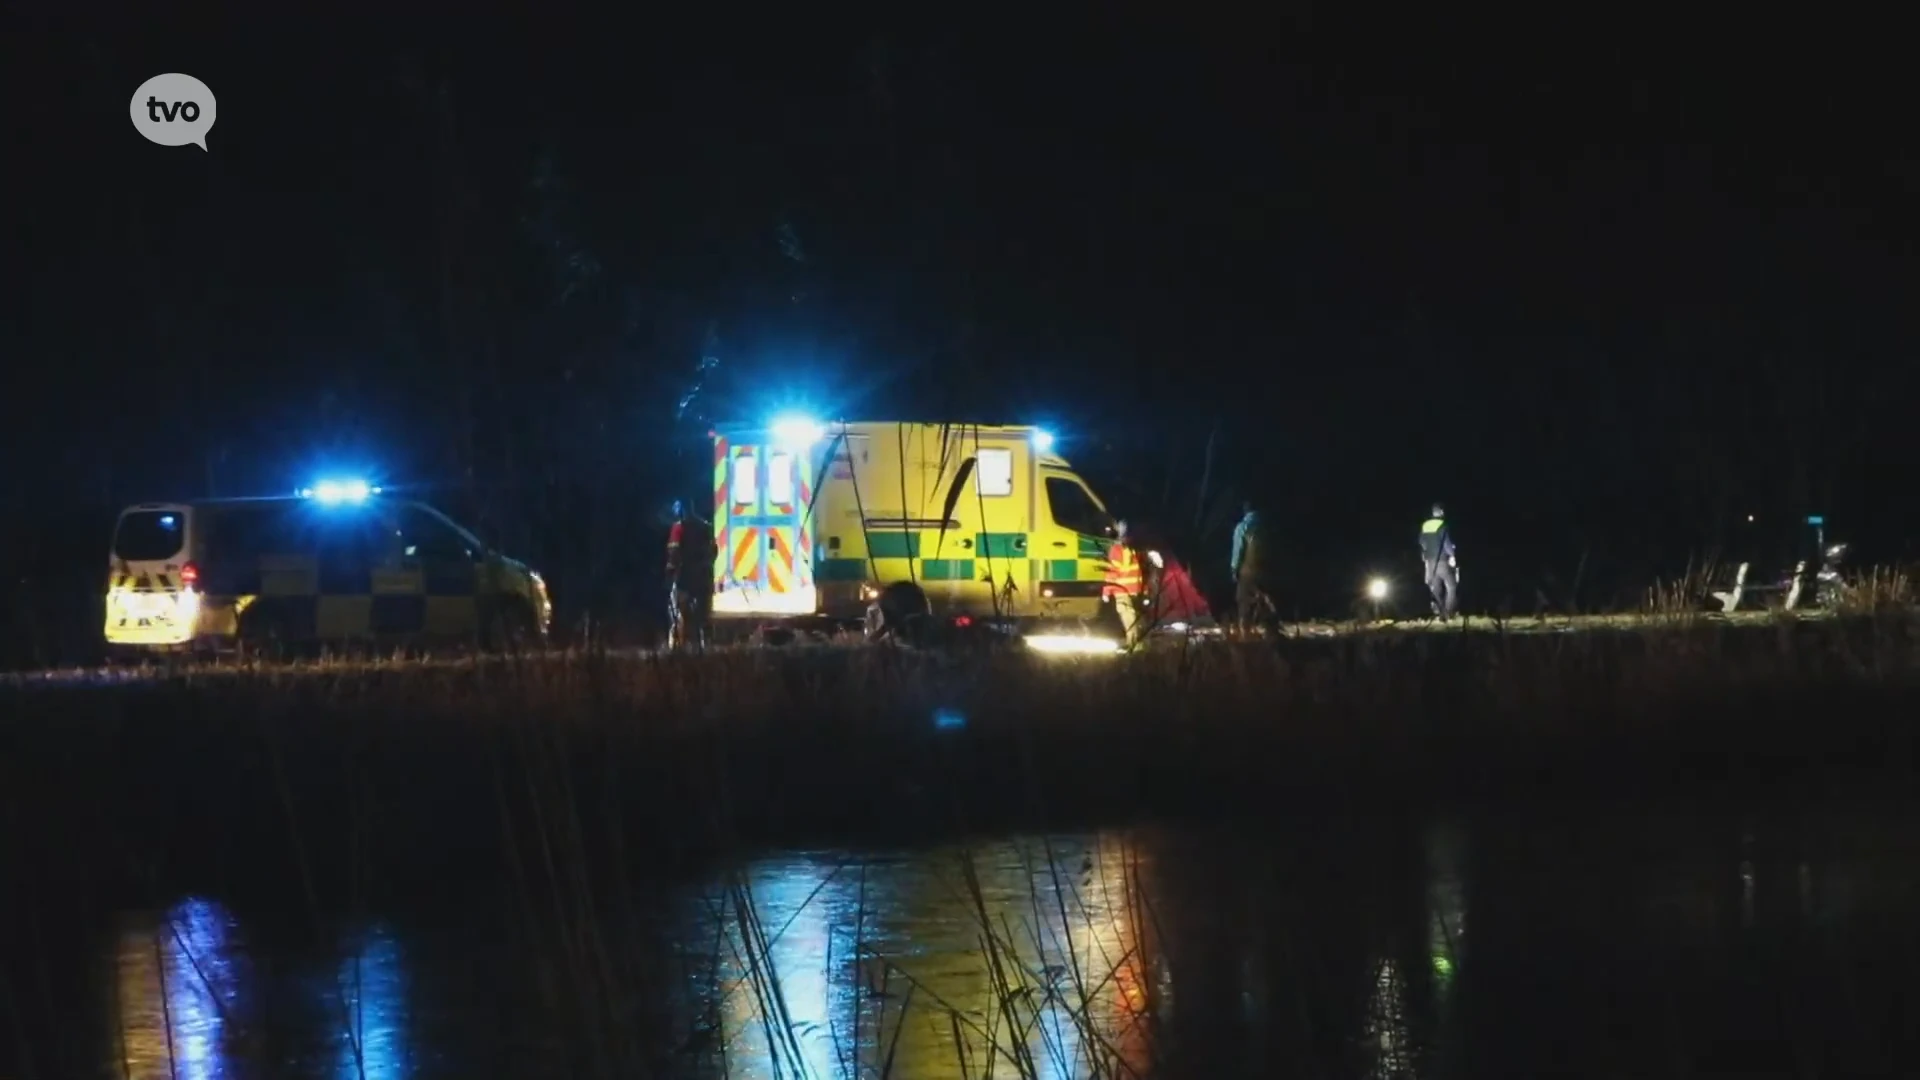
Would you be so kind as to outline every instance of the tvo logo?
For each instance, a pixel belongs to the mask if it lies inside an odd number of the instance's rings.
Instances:
[[[205,135],[215,123],[216,102],[209,88],[196,77],[179,73],[168,73],[152,77],[137,88],[130,105],[130,116],[135,127],[149,141],[165,146],[195,145],[206,151]]]

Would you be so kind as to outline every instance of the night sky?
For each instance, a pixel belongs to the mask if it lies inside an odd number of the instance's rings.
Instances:
[[[425,493],[547,567],[565,595],[642,602],[623,560],[657,561],[660,504],[704,489],[703,424],[801,405],[831,417],[1048,423],[1117,512],[1157,523],[1217,589],[1239,499],[1255,496],[1292,554],[1288,587],[1301,605],[1326,607],[1373,566],[1411,572],[1414,530],[1435,498],[1455,517],[1470,607],[1556,603],[1606,604],[1729,543],[1747,512],[1781,523],[1818,511],[1869,552],[1905,555],[1914,522],[1915,150],[1908,71],[1854,50],[1820,55],[1779,28],[1772,43],[1624,50],[1572,29],[1400,30],[1395,43],[1235,21],[1144,34],[1057,27],[828,32],[480,26],[450,19],[434,37],[381,33],[19,31],[5,45],[10,101],[4,415],[13,448],[4,487],[10,544],[46,549],[39,517],[84,522],[139,498],[287,491],[326,465],[364,466]],[[134,88],[166,70],[199,76],[219,98],[209,152],[148,144],[127,119]],[[108,538],[84,531],[91,566]]]

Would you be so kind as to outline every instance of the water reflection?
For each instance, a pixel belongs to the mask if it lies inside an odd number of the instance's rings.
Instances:
[[[226,1076],[228,1019],[241,993],[241,968],[231,950],[234,927],[230,916],[221,906],[203,899],[189,899],[146,925],[136,924],[123,931],[117,951],[120,1065],[129,1080],[168,1078],[211,1080]]]
[[[273,972],[257,971],[255,961],[273,949],[268,943],[248,940],[235,916],[218,902],[190,897],[165,912],[125,918],[115,946],[115,1054],[111,1074],[134,1080],[217,1080],[259,1074],[260,1059],[276,1034],[276,1006],[316,1021],[310,1036],[284,1056],[301,1074],[356,1080],[392,1080],[413,1075],[407,1052],[409,1029],[403,959],[398,939],[385,924],[343,936],[327,950],[339,959],[308,975],[292,964]]]
[[[1760,819],[1647,816],[1625,820],[1352,821],[1280,834],[1228,829],[1151,829],[1067,838],[1021,838],[907,854],[792,853],[745,864],[567,922],[501,898],[436,902],[410,914],[316,929],[314,921],[192,898],[114,927],[111,1045],[85,1048],[104,1074],[131,1078],[580,1076],[793,1077],[1020,1077],[1642,1075],[1684,1065],[1700,1074],[1760,1075],[1792,1062],[1835,1075],[1910,1075],[1920,1006],[1904,988],[1920,950],[1910,913],[1920,902],[1920,859],[1907,850],[1908,823],[1846,820],[1783,827]],[[9,948],[0,973],[26,986],[28,954]]]
[[[395,1080],[412,1075],[407,1053],[408,1020],[403,959],[399,943],[388,925],[377,924],[353,943],[349,953],[342,961],[337,981],[344,1026],[341,1050],[333,1075],[339,1080]]]
[[[702,905],[722,926],[720,957],[721,1074],[731,1077],[888,1075],[901,1077],[1000,1074],[1052,1078],[1111,1075],[1117,1067],[1145,1068],[1147,977],[1135,931],[1137,853],[1116,837],[1089,842],[1017,842],[984,849],[952,848],[907,863],[801,858],[773,860],[743,868],[724,890],[704,896]]]

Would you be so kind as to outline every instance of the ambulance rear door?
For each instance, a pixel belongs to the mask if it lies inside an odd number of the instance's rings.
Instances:
[[[713,615],[720,616],[796,616],[813,614],[818,607],[813,575],[812,529],[808,527],[808,508],[813,498],[815,441],[775,437],[770,431],[742,428],[715,431],[714,516],[715,563]]]

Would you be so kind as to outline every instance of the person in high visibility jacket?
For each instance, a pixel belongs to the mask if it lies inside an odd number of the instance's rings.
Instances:
[[[1432,596],[1434,614],[1443,620],[1452,618],[1457,608],[1458,574],[1455,548],[1442,504],[1436,503],[1432,506],[1431,516],[1422,524],[1419,541],[1425,573],[1425,580]]]
[[[1122,519],[1116,523],[1116,537],[1108,552],[1102,595],[1103,600],[1113,603],[1121,622],[1124,638],[1129,645],[1134,641],[1139,613],[1138,604],[1144,585],[1143,571],[1129,541],[1128,523]]]

